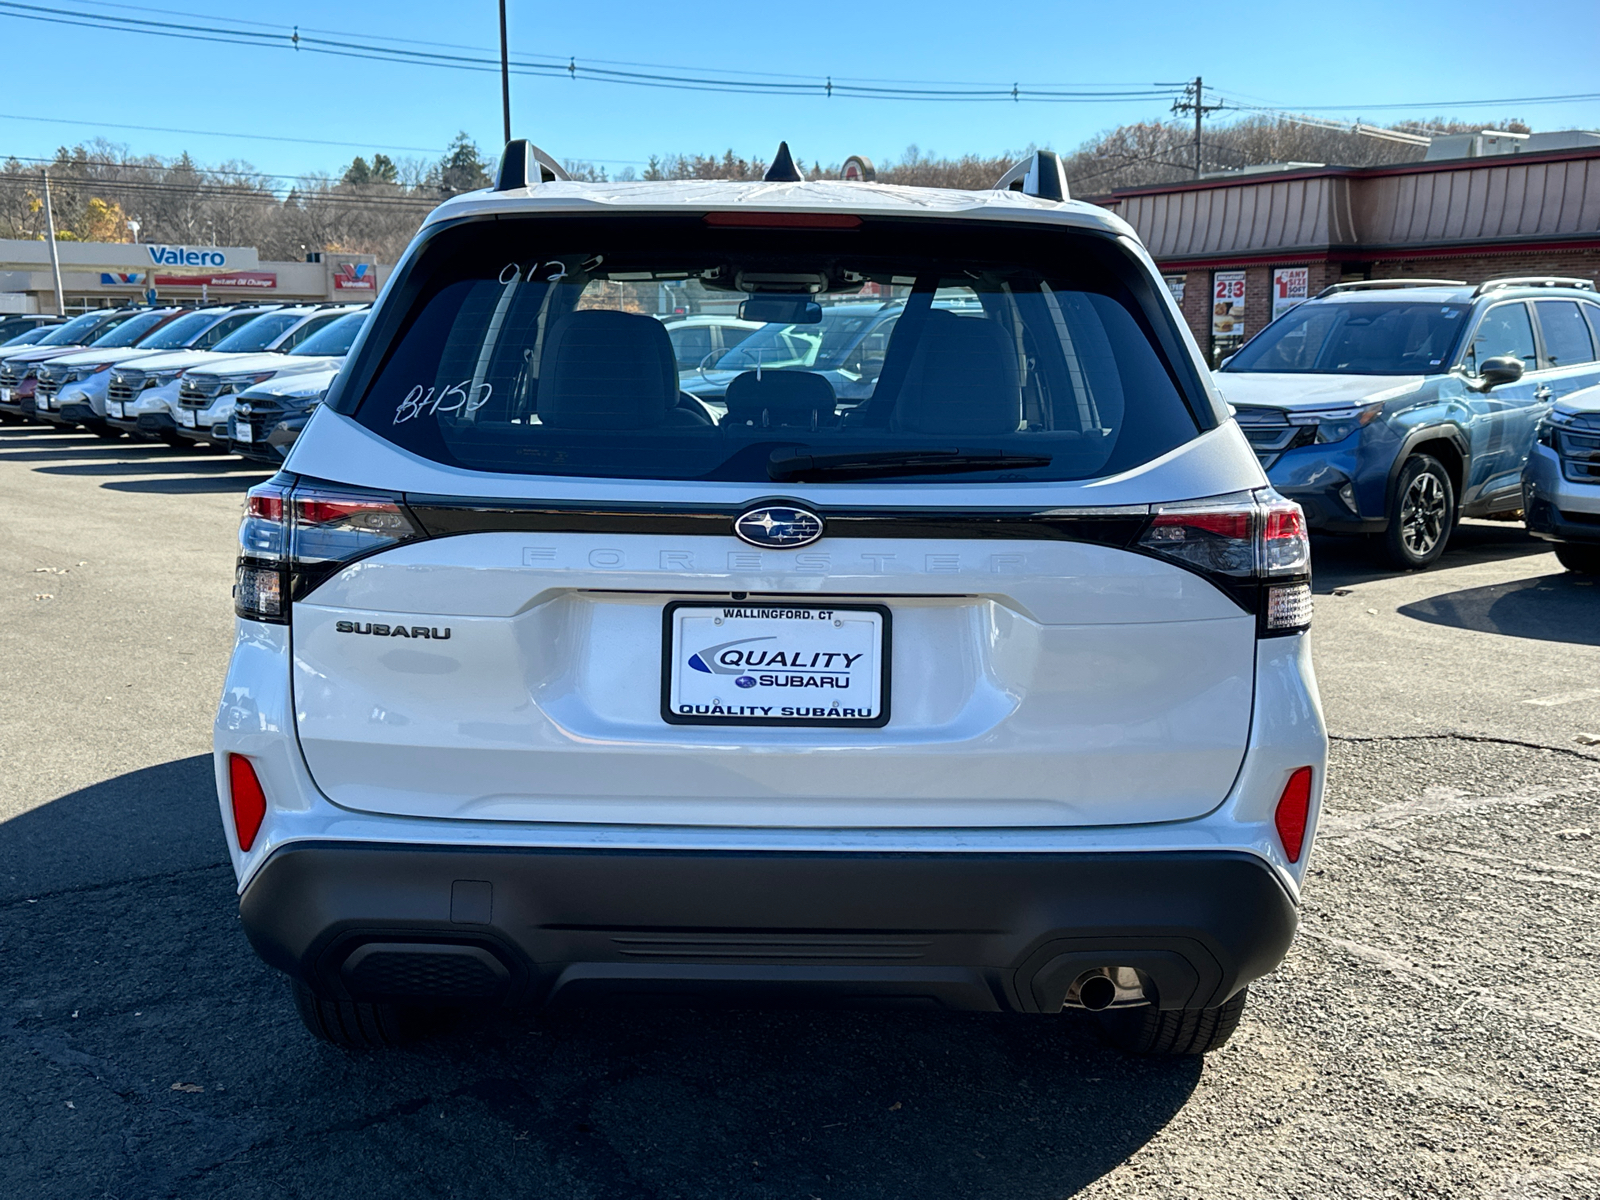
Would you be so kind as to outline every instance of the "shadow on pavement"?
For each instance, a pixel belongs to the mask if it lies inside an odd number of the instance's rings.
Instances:
[[[238,927],[232,879],[223,857],[208,760],[197,756],[84,788],[0,826],[0,990],[12,999],[0,1016],[0,1145],[28,1145],[27,1153],[0,1154],[0,1193],[27,1197],[288,1195],[622,1197],[985,1197],[1050,1200],[1075,1194],[1127,1159],[1168,1124],[1198,1086],[1201,1061],[1130,1060],[1104,1048],[1088,1019],[910,1011],[790,1011],[601,1010],[483,1018],[409,1050],[348,1056],[311,1040],[294,1015],[283,980],[254,957]]]
[[[1447,593],[1398,608],[1399,614],[1429,623],[1522,638],[1600,646],[1600,583],[1565,572],[1507,583]]]
[[[186,478],[168,478],[104,483],[102,489],[131,493],[186,494],[242,492],[272,477],[270,469],[252,464],[250,469],[254,473],[210,474],[202,477]]]
[[[97,885],[129,878],[224,863],[227,856],[217,804],[211,756],[194,756],[122,775],[87,787],[0,823],[0,904],[42,893]]]
[[[1327,595],[1335,587],[1351,586],[1405,574],[1386,565],[1380,558],[1381,544],[1377,537],[1312,534],[1314,593]],[[1503,561],[1549,552],[1549,545],[1532,537],[1521,523],[1473,521],[1461,523],[1453,533],[1445,552],[1436,565],[1435,570]]]
[[[222,475],[260,472],[261,465],[236,458],[225,458],[217,454],[202,454],[192,451],[177,451],[169,458],[143,460],[135,462],[81,462],[33,468],[39,474],[67,476],[138,476],[181,473],[203,473],[207,475]]]

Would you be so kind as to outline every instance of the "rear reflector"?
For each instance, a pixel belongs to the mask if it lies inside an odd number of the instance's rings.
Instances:
[[[1266,628],[1271,631],[1289,631],[1308,628],[1311,622],[1313,610],[1313,599],[1310,585],[1305,583],[1277,585],[1267,588]]]
[[[1313,768],[1307,766],[1298,769],[1292,774],[1279,800],[1275,814],[1275,824],[1287,858],[1292,863],[1298,862],[1301,856],[1308,818]]]
[[[264,793],[249,759],[237,754],[229,754],[229,765],[231,800],[237,840],[241,851],[250,851],[265,816],[266,802]]]

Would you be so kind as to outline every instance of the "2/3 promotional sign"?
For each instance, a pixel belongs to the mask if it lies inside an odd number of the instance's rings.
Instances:
[[[1246,292],[1246,274],[1243,270],[1233,271],[1218,271],[1213,273],[1213,311],[1212,332],[1214,337],[1227,338],[1242,336],[1244,324]]]
[[[820,605],[814,604],[691,601],[670,603],[664,612],[662,718],[672,724],[880,727],[888,721],[890,614],[886,606],[861,604]]]

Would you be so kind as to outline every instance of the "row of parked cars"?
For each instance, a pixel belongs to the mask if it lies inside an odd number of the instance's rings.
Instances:
[[[366,319],[368,308],[362,305],[245,303],[198,307],[156,306],[94,310],[59,322],[28,321],[28,327],[0,344],[0,417],[84,428],[108,440],[130,435],[178,446],[206,444],[274,464],[281,463],[312,410],[321,401]]]

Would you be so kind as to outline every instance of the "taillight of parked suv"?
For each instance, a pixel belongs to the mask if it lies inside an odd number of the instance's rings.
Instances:
[[[235,609],[238,616],[271,623],[288,623],[291,599],[304,597],[348,562],[423,535],[398,496],[276,478],[249,490],[239,535],[240,547],[235,590]]]
[[[1152,517],[1136,544],[1138,548],[1171,559],[1207,578],[1257,616],[1260,636],[1280,636],[1308,629],[1312,612],[1309,538],[1301,506],[1266,488],[1258,491],[1183,503],[1153,506]]]

